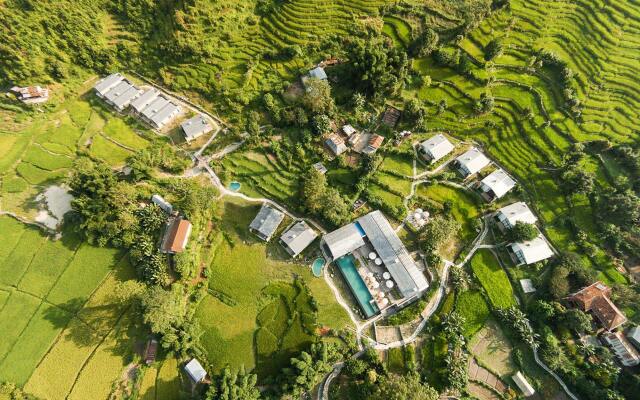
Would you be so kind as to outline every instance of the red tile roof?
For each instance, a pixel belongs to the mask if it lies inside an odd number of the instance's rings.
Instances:
[[[175,218],[167,229],[163,244],[163,251],[166,252],[175,253],[182,252],[185,248],[191,229],[191,225],[189,221],[181,218]]]
[[[569,296],[569,300],[586,312],[592,312],[605,329],[610,331],[625,323],[627,319],[623,313],[617,308],[610,299],[611,289],[599,281]]]

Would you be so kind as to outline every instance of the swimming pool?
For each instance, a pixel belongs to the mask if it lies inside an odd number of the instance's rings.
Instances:
[[[354,257],[350,254],[336,260],[335,262],[342,275],[347,282],[350,288],[367,319],[379,313],[380,311],[376,304],[373,301],[373,297],[369,291],[365,283],[357,271]]]
[[[229,186],[230,190],[234,191],[234,192],[239,190],[241,186],[241,183],[237,182],[238,181],[234,181],[229,184]]]
[[[317,277],[321,277],[322,275],[322,271],[325,263],[325,259],[321,257],[315,259],[312,264],[311,267],[313,274]]]

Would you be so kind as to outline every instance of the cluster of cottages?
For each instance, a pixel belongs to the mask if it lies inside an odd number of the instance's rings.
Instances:
[[[161,129],[175,121],[183,112],[182,107],[173,99],[154,87],[146,90],[139,88],[119,73],[114,73],[96,82],[94,89],[96,95],[119,112],[123,112],[130,107],[131,113],[156,129]],[[183,122],[181,126],[185,139],[189,142],[211,131],[213,127],[204,115],[198,115]]]
[[[367,155],[374,154],[382,145],[385,139],[383,136],[366,132],[359,132],[351,125],[346,124],[342,127],[339,133],[332,133],[325,141],[325,146],[330,150],[333,155],[338,156],[346,152],[351,147],[356,153],[367,154]]]
[[[321,237],[320,247],[327,261],[334,261],[343,278],[347,283],[364,316],[369,318],[392,306],[400,307],[418,298],[428,289],[429,285],[424,273],[410,255],[388,221],[380,211],[374,211],[338,229]],[[296,221],[279,237],[279,242],[292,257],[297,256],[316,240],[318,235],[305,221]],[[280,211],[265,202],[249,226],[249,230],[262,240],[267,241],[271,239],[286,216]]]
[[[26,104],[35,104],[42,103],[46,102],[49,98],[49,89],[38,86],[33,86],[23,87],[15,86],[10,89],[10,92],[14,94],[18,100]]]

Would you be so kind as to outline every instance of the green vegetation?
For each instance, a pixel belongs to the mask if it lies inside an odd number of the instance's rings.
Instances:
[[[470,266],[475,276],[481,284],[487,295],[493,308],[499,309],[503,308],[507,308],[515,304],[515,300],[512,286],[507,275],[500,265],[498,261],[495,257],[489,250],[482,249],[477,251],[470,261]]]
[[[470,338],[484,326],[491,313],[483,295],[479,291],[473,290],[468,290],[459,294],[456,301],[455,310],[465,319],[464,328],[464,335],[466,338]]]

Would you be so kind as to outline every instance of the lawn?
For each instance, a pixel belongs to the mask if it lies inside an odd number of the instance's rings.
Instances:
[[[455,308],[460,315],[465,318],[464,331],[465,337],[470,338],[483,327],[490,314],[489,308],[484,298],[480,292],[476,290],[467,290],[458,295]]]
[[[498,261],[492,253],[486,249],[480,249],[475,254],[470,261],[470,266],[474,274],[486,292],[490,300],[492,307],[497,308],[507,308],[516,304],[512,287],[508,277],[504,270],[500,266]]]
[[[348,316],[335,301],[333,294],[323,280],[312,276],[309,265],[292,264],[277,243],[266,245],[248,232],[247,227],[259,209],[259,205],[228,201],[219,207],[223,213],[220,227],[225,238],[216,251],[210,273],[210,294],[199,305],[196,315],[204,329],[202,340],[214,368],[221,369],[227,364],[238,369],[242,364],[248,369],[264,365],[264,355],[272,354],[272,359],[280,359],[279,364],[285,359],[280,354],[291,354],[302,347],[312,339],[304,330],[304,326],[310,327],[308,300],[303,300],[306,292],[295,288],[293,277],[297,276],[302,281],[306,282],[311,294],[318,304],[317,324],[340,328],[349,324]],[[267,365],[266,369],[258,369],[260,376],[268,375],[272,372]],[[254,343],[260,343],[255,352],[246,350],[254,347]],[[219,298],[228,299],[225,304]],[[275,349],[287,349],[284,353]]]

